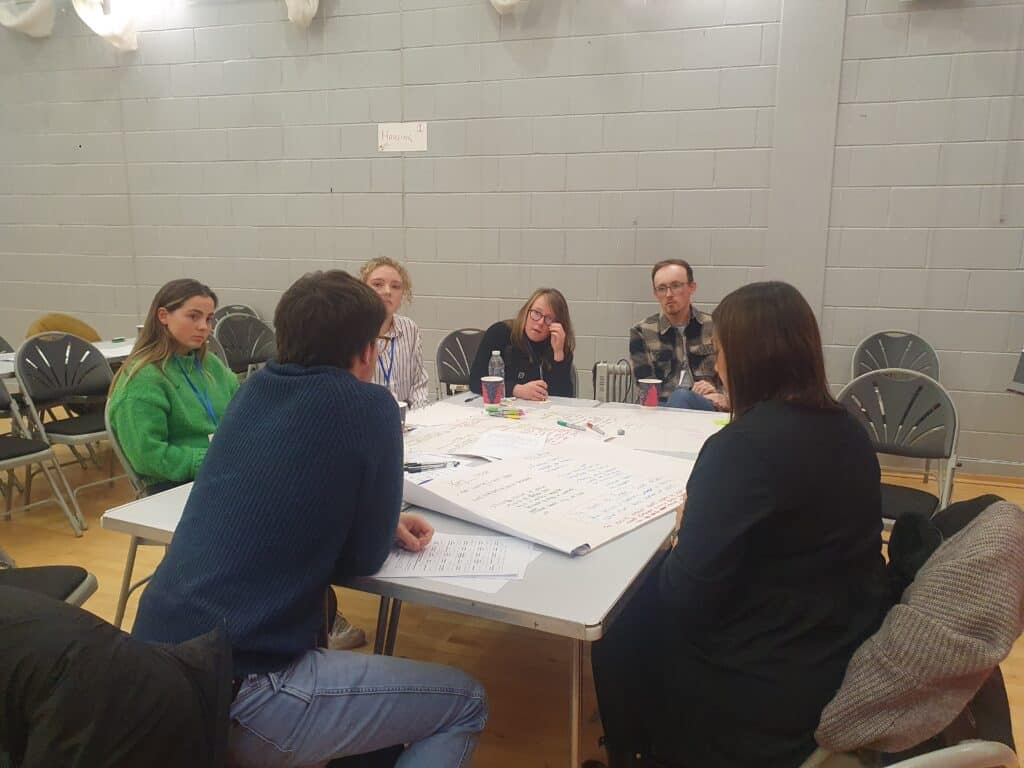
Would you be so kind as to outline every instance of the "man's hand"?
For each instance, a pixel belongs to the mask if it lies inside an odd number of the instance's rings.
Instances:
[[[706,380],[701,380],[694,383],[692,390],[696,394],[701,395],[706,397],[711,394],[715,394],[717,391],[712,383]]]
[[[551,324],[550,329],[550,340],[553,352],[555,362],[560,362],[564,361],[565,330],[561,323],[556,322]]]
[[[413,552],[419,552],[430,543],[434,530],[427,520],[417,513],[402,513],[396,531],[397,544],[404,549]]]
[[[546,382],[542,380],[536,380],[523,384],[518,384],[513,389],[513,397],[535,401],[543,401],[548,399],[548,386]]]
[[[729,411],[730,407],[728,399],[724,394],[714,392],[710,394],[704,395],[715,407],[719,411]]]

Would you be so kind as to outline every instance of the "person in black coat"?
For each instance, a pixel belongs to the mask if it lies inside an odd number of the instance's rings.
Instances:
[[[714,313],[718,373],[729,393],[732,422],[705,442],[690,477],[674,545],[591,654],[610,766],[666,766],[690,768],[795,768],[816,749],[813,734],[823,708],[838,689],[851,654],[879,626],[889,602],[881,550],[880,470],[873,447],[864,429],[829,395],[819,331],[811,308],[795,288],[782,282],[746,285],[725,298]]]
[[[474,393],[481,394],[481,378],[488,375],[488,364],[493,351],[498,351],[503,358],[505,369],[505,396],[531,400],[545,400],[550,396],[576,397],[573,370],[573,357],[575,339],[566,299],[559,290],[548,288],[536,289],[514,319],[495,322],[485,333],[471,368],[470,387]]]

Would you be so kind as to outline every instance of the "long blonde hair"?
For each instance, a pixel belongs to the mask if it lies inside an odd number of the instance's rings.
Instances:
[[[528,313],[533,304],[538,298],[543,297],[548,301],[556,317],[556,321],[562,325],[565,332],[564,353],[567,358],[573,356],[575,345],[575,337],[569,314],[568,304],[563,294],[559,290],[551,288],[538,288],[530,297],[521,308],[516,316],[511,322],[511,331],[512,343],[524,353],[530,354],[525,329]],[[549,366],[553,360],[546,360]]]
[[[158,314],[161,307],[172,313],[193,297],[207,297],[212,299],[216,308],[218,301],[216,294],[207,286],[192,278],[184,278],[169,281],[156,293],[146,317],[144,325],[129,356],[125,360],[113,378],[110,390],[112,392],[122,374],[129,379],[137,372],[147,365],[156,364],[162,371],[167,362],[172,359],[175,353],[175,343],[167,327],[159,322]],[[205,361],[206,345],[197,350],[196,354],[200,364]]]

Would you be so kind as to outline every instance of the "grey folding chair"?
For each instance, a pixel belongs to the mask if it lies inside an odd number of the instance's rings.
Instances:
[[[875,333],[862,340],[855,350],[852,361],[851,380],[864,373],[885,368],[900,368],[918,371],[939,381],[939,363],[936,351],[927,341],[912,332],[900,330],[888,330]],[[930,460],[926,460],[922,479],[927,483],[930,475]]]
[[[210,335],[207,340],[207,352],[216,356],[223,362],[225,366],[229,366],[227,354],[222,345],[216,338],[214,335]]]
[[[455,393],[454,387],[468,387],[471,368],[484,334],[483,330],[474,328],[463,328],[450,333],[441,341],[436,354],[436,366],[439,385],[447,396]]]
[[[93,574],[80,567],[55,565],[54,566],[14,567],[7,568],[0,566],[0,586],[17,588],[39,593],[76,606],[81,606],[98,589],[98,582]]]
[[[911,332],[899,330],[889,330],[875,333],[861,341],[855,350],[852,363],[851,379],[871,371],[888,368],[898,368],[918,371],[938,381],[939,367],[937,353],[929,343],[919,336]]]
[[[0,335],[0,353],[9,353],[14,352],[14,348]]]
[[[624,403],[634,403],[633,393],[634,385],[634,379],[630,363],[623,358],[616,362],[600,361],[593,366],[592,377],[595,398],[601,402]]]
[[[111,384],[112,372],[104,356],[89,342],[69,333],[44,333],[27,339],[16,353],[15,372],[25,400],[28,425],[34,436],[51,444],[66,445],[84,467],[84,462],[76,451],[76,447],[85,447],[98,467],[99,461],[93,449],[94,444],[108,439],[102,408]],[[70,415],[66,418],[44,422],[39,411],[48,410],[52,413],[56,406],[63,406]],[[73,490],[74,498],[82,489],[114,480],[112,459],[109,479],[82,484]],[[30,494],[31,472],[26,485],[26,494]]]
[[[119,628],[122,624],[128,600],[132,592],[140,588],[151,579],[152,573],[132,584],[133,570],[139,546],[166,546],[160,542],[153,541],[132,535],[130,539],[113,624]],[[115,455],[123,466],[136,494],[137,499],[147,495],[147,488],[124,454],[115,431],[110,422],[108,407],[104,414],[105,423]]]
[[[888,528],[902,513],[913,512],[927,516],[949,504],[957,460],[959,421],[956,409],[948,393],[937,381],[922,373],[910,370],[889,368],[869,372],[858,377],[844,387],[837,398],[867,431],[878,453],[922,459],[941,459],[945,462],[938,473],[939,496],[921,490],[882,483],[883,518]]]
[[[258,318],[248,314],[230,314],[217,321],[214,327],[214,335],[223,348],[231,371],[240,374],[247,374],[254,368],[263,364],[276,355],[276,340],[274,331],[268,325]]]
[[[248,315],[254,317],[259,318],[259,314],[250,306],[242,304],[229,304],[216,308],[214,315],[214,322],[215,324],[225,317],[234,314]]]
[[[5,386],[0,382],[0,411],[7,411],[11,414],[12,434],[0,436],[0,472],[7,471],[8,478],[4,492],[6,505],[3,517],[9,521],[15,510],[12,505],[15,491],[13,471],[20,467],[29,467],[35,463],[41,467],[53,494],[52,498],[44,499],[31,503],[25,492],[25,503],[16,509],[21,511],[52,502],[59,505],[78,537],[87,526],[51,446],[43,440],[25,436],[21,415],[16,401],[11,398]],[[64,497],[64,493],[68,493],[71,503],[70,509]],[[54,472],[63,487],[63,492],[54,478]]]

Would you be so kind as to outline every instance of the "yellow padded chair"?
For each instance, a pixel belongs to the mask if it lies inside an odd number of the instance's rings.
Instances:
[[[95,329],[83,321],[72,316],[60,313],[49,313],[35,320],[29,327],[26,334],[27,339],[42,333],[53,332],[60,332],[69,333],[92,343],[100,341],[101,337]]]

